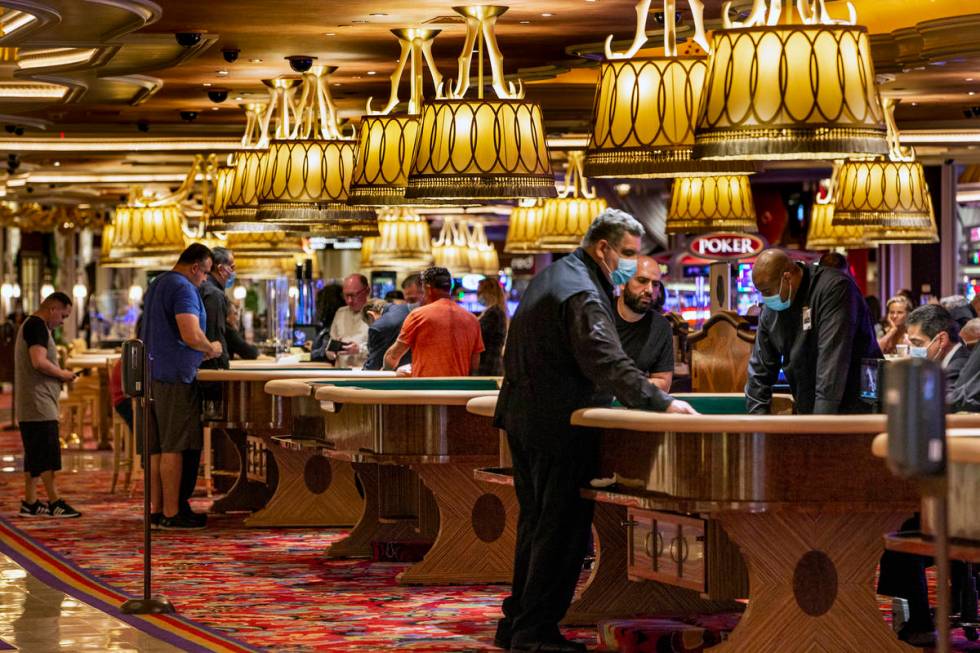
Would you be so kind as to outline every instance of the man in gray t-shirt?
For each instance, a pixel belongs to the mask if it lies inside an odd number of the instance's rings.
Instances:
[[[54,473],[61,469],[59,429],[59,397],[62,383],[72,381],[75,375],[59,366],[56,349],[50,331],[60,326],[71,313],[72,301],[65,293],[55,292],[45,298],[38,310],[25,320],[18,331],[15,346],[15,415],[21,434],[24,450],[25,494],[19,513],[23,517],[49,516],[54,517],[79,517],[80,514],[59,497],[55,486]],[[39,476],[43,481],[48,499],[47,505],[43,504],[37,498],[36,481]]]

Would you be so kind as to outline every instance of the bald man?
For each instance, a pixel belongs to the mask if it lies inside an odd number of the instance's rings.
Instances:
[[[337,352],[326,350],[326,360],[335,361],[337,366],[358,368],[363,365],[367,357],[368,326],[360,313],[370,296],[370,284],[364,275],[355,273],[346,277],[343,282],[342,292],[346,305],[338,309],[331,325],[329,335],[331,340],[342,343],[342,348]]]
[[[750,361],[745,392],[748,412],[755,414],[769,414],[772,390],[782,367],[790,386],[797,414],[845,414],[869,412],[871,406],[860,400],[860,374],[862,358],[882,358],[865,301],[854,281],[845,271],[828,267],[806,265],[792,261],[783,250],[769,249],[760,254],[753,269],[753,282],[763,297],[764,304]]]
[[[658,312],[663,303],[660,266],[652,257],[638,256],[636,273],[624,285],[617,301],[616,326],[624,352],[631,358],[639,369],[646,374],[651,382],[664,392],[669,392],[674,368],[673,335],[669,321]]]

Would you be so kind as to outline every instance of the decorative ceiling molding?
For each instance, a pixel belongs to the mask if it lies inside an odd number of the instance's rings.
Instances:
[[[137,106],[151,97],[163,87],[163,80],[150,76],[133,74],[133,75],[116,76],[100,78],[106,82],[115,82],[133,85],[137,88],[132,99],[127,103],[131,106]]]
[[[118,51],[120,46],[116,45],[108,45],[89,48],[53,48],[22,50],[19,54],[18,63],[19,69],[14,72],[14,77],[25,78],[31,78],[37,75],[55,72],[61,73],[79,70],[89,70],[103,66],[109,62]]]
[[[980,29],[980,13],[920,22],[913,27],[900,29],[886,34],[875,34],[870,37],[876,71],[880,73],[895,73],[930,64],[944,64],[950,61],[980,56],[980,41],[975,37]]]
[[[0,6],[13,11],[17,11],[32,15],[34,19],[19,29],[0,35],[0,46],[14,46],[43,31],[53,24],[61,23],[61,14],[43,2],[37,2],[33,0],[1,0]]]

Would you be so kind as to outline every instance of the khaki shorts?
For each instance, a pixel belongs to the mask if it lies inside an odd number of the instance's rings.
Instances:
[[[200,390],[197,382],[189,384],[152,381],[153,408],[150,421],[150,453],[178,453],[188,450],[200,450],[203,445],[203,432],[201,422],[201,403]]]

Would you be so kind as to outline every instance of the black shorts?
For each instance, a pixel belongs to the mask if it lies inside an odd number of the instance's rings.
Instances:
[[[61,470],[61,451],[59,431],[59,423],[55,421],[29,421],[19,423],[24,452],[24,471],[35,478],[47,471],[56,471]]]
[[[203,445],[203,431],[201,421],[201,402],[199,386],[197,382],[189,384],[152,381],[153,408],[150,423],[150,454],[167,453],[180,453],[186,450],[200,450]]]

